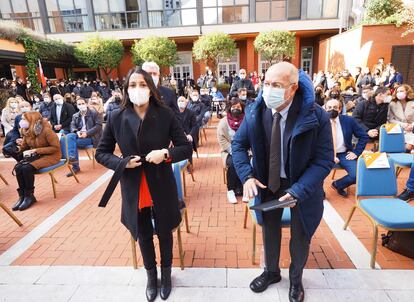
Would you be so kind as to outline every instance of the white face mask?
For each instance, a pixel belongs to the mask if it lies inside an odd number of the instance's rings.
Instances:
[[[157,87],[159,82],[159,76],[152,76],[153,81],[155,86]]]
[[[240,96],[239,99],[245,101],[247,98],[247,96],[243,95],[244,96]]]
[[[34,100],[36,103],[40,101],[40,99],[39,98],[35,98]]]
[[[87,110],[87,106],[84,104],[80,105],[77,106],[80,111],[82,112],[86,112]]]
[[[10,107],[13,109],[16,109],[18,106],[18,104],[16,103],[10,103]]]
[[[186,107],[186,103],[184,102],[178,102],[178,105],[179,109],[185,109]]]
[[[401,92],[397,92],[397,93],[396,95],[398,100],[405,100],[407,95],[407,93],[403,91]]]
[[[128,91],[129,97],[131,102],[136,105],[138,106],[142,106],[148,103],[149,101],[150,96],[150,92],[149,88],[142,88],[139,87],[135,88],[129,88]]]
[[[46,103],[50,103],[51,102],[50,98],[44,98],[44,102]]]
[[[63,105],[63,99],[56,99],[55,102],[57,105]]]
[[[30,111],[30,108],[28,107],[23,107],[20,109],[22,113],[24,113]]]
[[[194,102],[198,101],[199,97],[197,96],[191,96],[192,101]]]
[[[281,88],[267,87],[265,86],[263,89],[263,93],[262,95],[267,107],[271,109],[275,109],[281,106],[285,101],[284,97],[285,93],[285,89]]]
[[[384,102],[385,103],[390,103],[392,99],[392,97],[393,96],[389,95],[385,97]]]
[[[240,74],[239,76],[241,79],[245,79],[246,77],[246,75],[244,74]]]
[[[368,100],[369,97],[367,93],[362,93],[362,97],[366,100]]]

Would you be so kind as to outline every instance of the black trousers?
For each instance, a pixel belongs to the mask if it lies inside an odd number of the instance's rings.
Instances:
[[[140,248],[142,256],[145,269],[150,270],[157,266],[155,250],[153,239],[154,230],[151,217],[152,217],[152,209],[148,207],[148,208],[141,209],[138,213],[138,241]],[[163,233],[158,233],[157,235],[159,242],[160,251],[161,259],[161,267],[168,267],[172,266],[172,261],[173,255],[172,251],[173,247],[173,236],[171,231]]]
[[[21,164],[17,164],[15,170],[15,172],[19,188],[20,189],[25,191],[25,193],[33,193],[34,189],[35,174],[37,169],[30,164],[26,164],[22,165]]]
[[[291,263],[289,270],[289,276],[291,284],[296,284],[301,283],[303,271],[307,261],[309,252],[309,247],[310,243],[304,231],[303,226],[300,220],[298,207],[297,206],[290,208],[291,214],[291,236],[289,248],[290,249]],[[266,270],[270,272],[280,273],[279,261],[280,257],[281,241],[282,234],[281,227],[281,220],[283,212],[283,209],[277,209],[267,212],[263,212],[263,224],[262,229],[265,257]],[[275,194],[269,191],[265,200],[267,201],[286,195],[285,190],[289,188],[289,184],[287,180],[281,178],[281,187]]]
[[[226,174],[227,183],[227,187],[228,191],[233,190],[239,190],[242,192],[243,187],[239,178],[237,174],[232,160],[232,156],[229,154],[226,159],[227,175]]]

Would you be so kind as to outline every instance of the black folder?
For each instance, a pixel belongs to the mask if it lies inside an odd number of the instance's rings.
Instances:
[[[249,207],[252,210],[256,210],[265,212],[279,208],[284,208],[296,203],[297,201],[297,199],[286,200],[282,201],[276,199],[274,200],[273,200]]]

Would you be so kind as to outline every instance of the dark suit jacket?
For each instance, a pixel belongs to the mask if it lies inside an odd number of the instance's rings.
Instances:
[[[95,148],[97,147],[102,134],[102,116],[97,111],[88,109],[85,116],[86,129],[87,136],[92,138],[93,144]],[[81,114],[82,113],[78,112],[73,115],[71,125],[71,132],[75,133],[81,130],[83,126]]]
[[[181,120],[181,124],[183,128],[186,135],[190,134],[192,136],[193,140],[193,150],[197,150],[199,131],[199,127],[197,123],[197,117],[195,112],[189,109],[185,109],[182,113],[180,111]]]
[[[64,102],[62,106],[61,114],[60,119],[60,123],[62,126],[62,130],[64,130],[70,132],[70,126],[72,119],[73,114],[74,115],[75,111],[74,107],[70,104],[66,102]],[[51,109],[50,122],[54,131],[54,125],[58,125],[58,121],[56,113],[56,106],[57,106],[54,102]],[[56,131],[54,132],[58,132],[60,131]]]
[[[143,121],[138,116],[130,105],[126,108],[113,111],[109,118],[96,151],[96,160],[109,169],[116,170],[122,159],[113,153],[117,143],[124,158],[133,155],[145,156],[152,151],[167,148],[172,162],[178,162],[189,158],[192,154],[191,145],[185,136],[184,131],[171,110],[167,107],[161,107],[151,103]],[[166,234],[179,225],[181,218],[178,202],[178,194],[174,176],[170,162],[163,161],[160,165],[145,162],[139,167],[132,169],[125,169],[120,181],[121,187],[122,203],[121,220],[136,240],[138,235],[138,211],[139,191],[143,170],[146,177],[150,193],[154,204],[156,234]],[[174,147],[168,148],[172,140]]]
[[[239,88],[246,88],[247,90],[247,95],[250,96],[254,96],[255,94],[254,86],[253,85],[251,80],[249,79],[241,79],[234,82],[231,87],[230,95],[236,97]]]
[[[5,140],[3,144],[4,145],[8,144],[10,142],[14,142],[19,138],[21,137],[19,130],[20,128],[19,124],[21,120],[22,116],[22,114],[20,114],[15,117],[14,126],[12,130],[8,132],[5,138]]]
[[[158,86],[158,90],[162,98],[162,100],[167,106],[171,108],[177,118],[180,119],[180,114],[177,103],[177,97],[174,91],[166,87],[162,86]]]
[[[366,132],[360,124],[353,118],[349,116],[343,115],[339,115],[340,122],[345,144],[347,151],[350,151],[354,153],[358,156],[360,156],[364,150],[368,141],[369,141],[369,137]],[[354,136],[358,138],[358,142],[355,148],[353,147],[352,142],[352,137]]]

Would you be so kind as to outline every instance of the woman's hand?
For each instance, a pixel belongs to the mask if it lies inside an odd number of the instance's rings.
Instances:
[[[168,151],[167,149],[164,149],[160,150],[154,150],[149,153],[146,157],[146,161],[151,163],[158,164],[159,164],[165,160],[165,155],[167,152],[167,157],[169,157],[168,155]]]
[[[129,161],[127,165],[126,164],[126,168],[130,169],[135,168],[141,165],[142,164],[140,160],[142,159],[138,156],[133,156]]]

